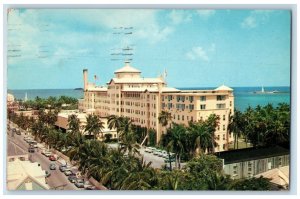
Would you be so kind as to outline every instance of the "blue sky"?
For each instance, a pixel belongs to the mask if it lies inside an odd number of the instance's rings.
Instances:
[[[240,86],[289,86],[290,80],[290,12],[286,10],[147,10],[138,9],[134,10],[85,9],[13,9],[8,13],[8,36],[7,41],[8,67],[8,89],[70,88],[83,87],[82,70],[87,67],[89,74],[89,80],[94,82],[94,75],[98,76],[97,84],[103,85],[113,77],[113,72],[124,65],[124,56],[110,54],[121,53],[121,49],[132,45],[132,66],[141,70],[144,77],[156,77],[167,70],[167,82],[169,86],[180,87],[216,87],[223,84],[233,87]],[[110,59],[121,59],[115,61]]]

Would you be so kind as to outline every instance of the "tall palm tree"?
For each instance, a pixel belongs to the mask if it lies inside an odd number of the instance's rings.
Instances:
[[[80,121],[77,116],[76,114],[71,114],[73,115],[69,115],[68,118],[68,128],[71,132],[73,135],[75,132],[79,132],[80,130]]]
[[[166,111],[162,111],[159,116],[158,119],[160,124],[164,127],[166,127],[169,123],[170,122],[172,121],[172,116],[170,112]]]
[[[194,122],[190,122],[189,125],[189,131],[192,135],[191,134],[192,143],[191,143],[194,147],[193,146],[194,151],[194,155],[200,155],[198,154],[204,152],[208,151],[214,147],[212,144],[214,140],[212,140],[213,138],[212,132],[207,129],[207,126],[205,121],[199,120],[201,121]]]
[[[100,120],[99,116],[95,115],[88,115],[87,118],[87,123],[85,128],[85,132],[87,132],[89,136],[93,136],[94,139],[96,139],[100,132],[101,134],[104,127],[104,123]]]
[[[216,114],[211,114],[205,122],[207,124],[206,129],[211,136],[211,140],[212,152],[213,154],[215,150],[215,143],[216,145],[215,138],[215,133],[216,129],[219,124],[219,118],[220,120],[219,116],[215,115]]]
[[[228,129],[233,133],[234,137],[234,146],[235,150],[237,148],[238,150],[238,138],[243,134],[245,125],[245,118],[243,114],[240,111],[236,110],[234,111],[234,115],[230,116],[229,120]]]
[[[129,130],[129,131],[121,137],[120,147],[122,151],[127,152],[129,156],[132,156],[136,154],[140,154],[139,152],[140,146],[137,142],[136,136],[132,130]]]
[[[175,122],[173,126],[171,129],[172,134],[171,135],[171,139],[168,144],[167,147],[169,147],[175,152],[176,156],[176,168],[178,164],[179,169],[181,165],[180,164],[181,154],[182,154],[184,150],[184,144],[187,130],[185,126],[181,124],[175,124]]]
[[[115,128],[117,132],[117,139],[119,143],[119,134],[121,130],[122,122],[122,117],[119,117],[115,115],[110,115],[108,118],[108,128],[111,129]]]

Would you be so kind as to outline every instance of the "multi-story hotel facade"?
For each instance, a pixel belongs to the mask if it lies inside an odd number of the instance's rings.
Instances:
[[[145,78],[141,76],[141,71],[129,65],[126,61],[125,66],[114,72],[115,76],[108,82],[106,86],[98,86],[88,82],[88,73],[87,69],[83,69],[84,89],[84,99],[79,100],[79,110],[88,113],[93,113],[105,118],[110,115],[115,115],[129,117],[133,122],[133,124],[155,130],[157,142],[161,139],[162,134],[166,132],[166,128],[160,124],[158,118],[160,113],[164,110],[170,112],[172,116],[172,122],[188,125],[189,121],[206,120],[210,114],[215,114],[219,116],[219,125],[215,133],[215,136],[217,145],[215,151],[223,151],[228,149],[228,144],[233,141],[233,136],[229,134],[227,129],[230,115],[234,114],[234,100],[233,89],[223,85],[213,90],[180,90],[167,86],[163,76],[155,78]]]

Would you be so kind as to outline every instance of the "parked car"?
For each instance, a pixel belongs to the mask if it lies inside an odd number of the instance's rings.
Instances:
[[[28,150],[29,153],[34,153],[35,152],[35,148],[31,147],[29,147]]]
[[[53,154],[52,153],[48,151],[43,154],[47,157],[49,157]]]
[[[94,186],[89,182],[91,181],[85,181],[84,184],[84,188],[86,189],[87,187]]]
[[[38,148],[38,145],[36,144],[31,144],[34,148]]]
[[[150,153],[152,153],[152,149],[150,147],[146,147],[145,152]]]
[[[76,175],[74,174],[72,174],[68,176],[68,180],[72,183],[75,183],[77,179]]]
[[[15,133],[18,135],[21,135],[21,131],[19,130],[18,129]]]
[[[73,173],[71,170],[67,169],[64,171],[64,174],[67,176],[74,174]]]
[[[56,155],[50,155],[49,158],[49,160],[54,161],[56,161],[58,159],[54,156]]]
[[[153,154],[159,156],[161,154],[161,150],[158,149],[154,151]]]
[[[67,167],[65,166],[67,165],[60,165],[59,168],[60,171],[63,172],[65,171]]]
[[[45,177],[50,177],[51,173],[49,171],[45,171]]]
[[[84,180],[82,179],[77,179],[75,183],[75,186],[78,188],[84,188]]]
[[[85,190],[97,190],[97,188],[96,187],[92,185],[92,186],[85,187]]]
[[[50,163],[49,168],[51,170],[56,170],[56,164],[54,163]]]

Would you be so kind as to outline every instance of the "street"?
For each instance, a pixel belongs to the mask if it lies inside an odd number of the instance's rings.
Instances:
[[[41,149],[37,148],[34,153],[29,153],[29,160],[32,162],[37,162],[41,165],[42,169],[51,173],[51,175],[47,178],[46,179],[47,184],[49,185],[51,189],[70,190],[82,190],[78,188],[73,184],[74,183],[69,182],[68,177],[63,174],[65,173],[60,172],[59,168],[60,164],[56,161],[51,161],[45,156],[41,154]],[[8,133],[7,138],[8,146],[14,145],[14,147],[8,147],[8,151],[7,155],[13,152],[9,150],[22,150],[26,153],[28,153],[28,150],[29,144],[25,142],[24,138],[25,136],[23,130],[21,135],[12,134],[11,130],[9,130]],[[49,167],[50,163],[55,163],[56,165],[56,170],[50,170]]]

